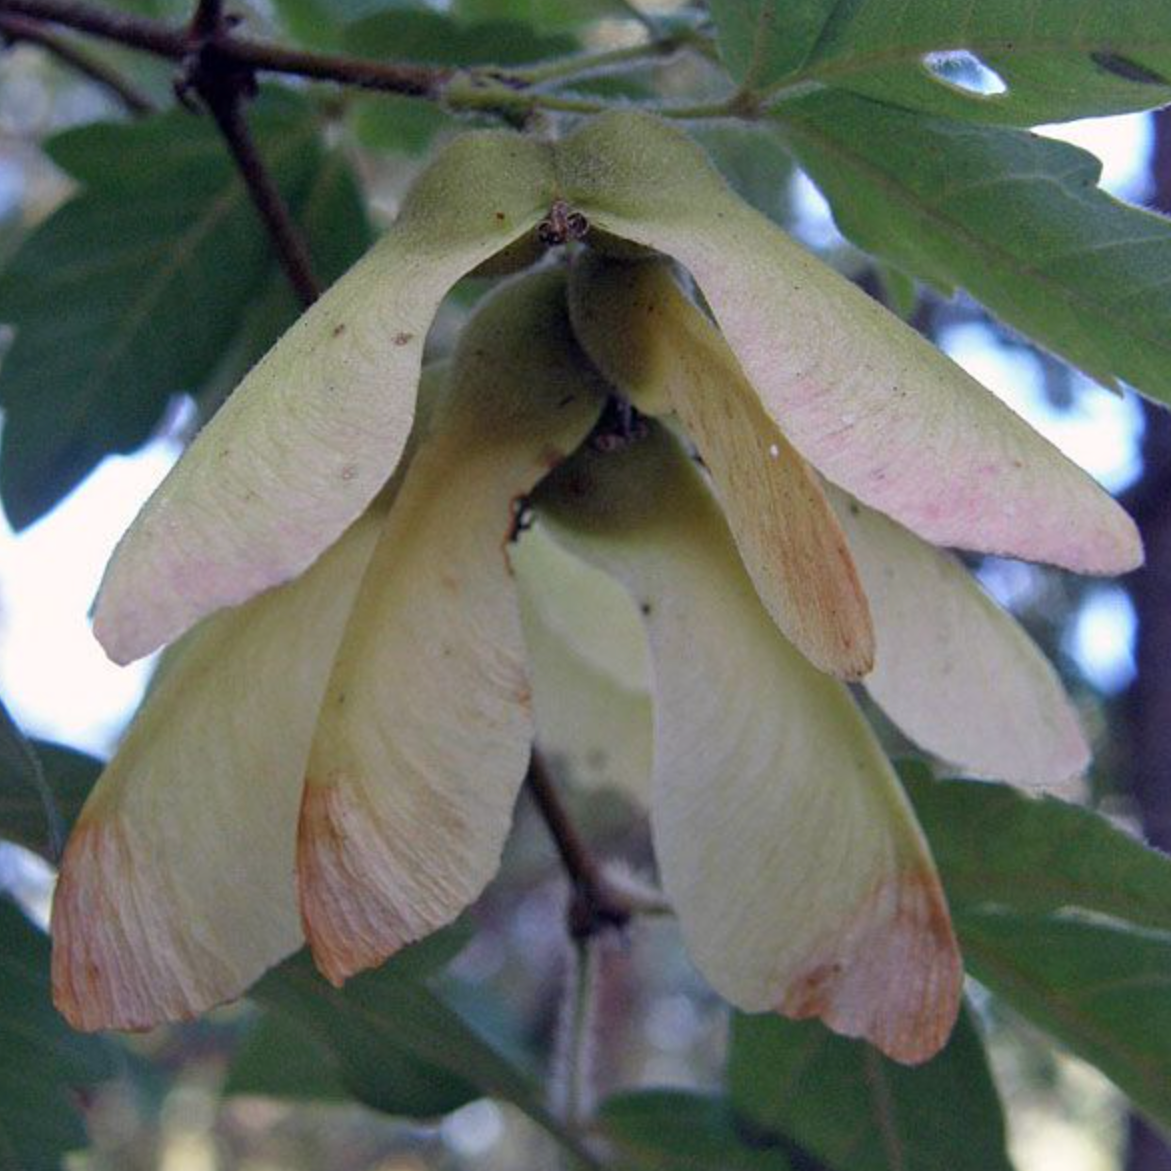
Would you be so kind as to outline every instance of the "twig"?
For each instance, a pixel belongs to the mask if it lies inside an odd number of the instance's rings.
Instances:
[[[199,0],[189,25],[192,37],[198,41],[209,41],[220,36],[225,30],[223,0]]]
[[[539,751],[534,748],[526,781],[530,793],[552,837],[573,890],[569,910],[569,930],[575,940],[585,940],[605,930],[625,928],[632,917],[633,907],[626,897],[613,889],[570,819]]]
[[[592,53],[584,53],[562,59],[513,70],[511,76],[533,86],[579,79],[598,72],[604,72],[620,65],[651,65],[668,57],[691,44],[687,37],[669,36],[661,39]]]
[[[567,970],[553,1063],[554,1077],[550,1090],[551,1106],[557,1115],[572,1127],[580,1127],[594,1113],[597,1037],[598,982],[601,972],[603,958],[599,952],[601,941],[594,939],[574,939],[572,943],[572,953]]]
[[[59,24],[131,47],[142,49],[173,60],[182,60],[191,50],[186,31],[157,20],[94,6],[79,0],[1,0],[0,13],[18,15]]]
[[[586,115],[611,109],[611,102],[575,96],[532,91],[526,77],[493,68],[462,69],[402,62],[389,63],[342,55],[302,51],[230,32],[217,39],[216,54],[221,60],[252,71],[297,76],[342,85],[444,102],[453,109],[494,113],[513,118],[540,110]],[[58,24],[181,63],[200,50],[200,37],[190,28],[183,28],[155,19],[105,9],[82,0],[0,0],[0,14],[15,15]],[[668,118],[694,119],[745,116],[746,111],[726,101],[691,107],[655,107],[657,112]]]
[[[0,12],[0,36],[10,44],[21,43],[34,44],[44,49],[61,62],[113,94],[131,114],[142,116],[154,112],[153,103],[105,63],[89,55],[66,39],[46,28],[36,20],[6,12]]]
[[[457,70],[406,63],[385,63],[344,56],[295,50],[232,33],[221,38],[216,50],[222,58],[258,71],[287,74],[413,96],[437,97]],[[18,15],[62,25],[133,48],[141,49],[174,61],[183,61],[199,50],[200,34],[156,19],[105,9],[82,0],[0,0],[0,13]]]
[[[256,208],[262,218],[272,240],[279,261],[301,305],[306,308],[318,298],[320,290],[303,237],[286,204],[265,166],[244,118],[241,95],[237,94],[211,98],[205,97],[209,109],[229,148]]]
[[[257,92],[253,71],[222,53],[223,45],[231,43],[228,35],[230,26],[223,9],[223,0],[199,0],[190,24],[190,35],[197,48],[189,60],[180,84],[180,94],[193,89],[205,103],[224,139],[272,241],[281,266],[303,308],[312,304],[320,294],[320,287],[314,275],[309,252],[298,227],[264,163],[244,116],[244,102]]]

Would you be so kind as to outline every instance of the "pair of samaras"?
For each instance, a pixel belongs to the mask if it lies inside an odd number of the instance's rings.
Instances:
[[[738,201],[686,137],[646,115],[603,116],[556,144],[498,132],[460,138],[422,175],[388,236],[289,331],[203,431],[122,540],[99,594],[95,628],[113,658],[126,662],[184,634],[82,815],[66,852],[54,913],[56,1002],[80,1027],[145,1027],[231,999],[306,938],[323,972],[337,982],[454,919],[494,875],[535,736],[569,754],[589,742],[652,774],[648,800],[659,870],[691,954],[714,987],[738,1006],[821,1018],[905,1061],[924,1060],[944,1042],[958,1007],[962,969],[934,862],[896,777],[843,681],[856,680],[920,746],[968,771],[1033,784],[1058,784],[1084,767],[1087,748],[1051,667],[940,545],[1029,558],[1088,572],[1121,572],[1142,559],[1134,525],[1089,479],[940,353]],[[595,246],[501,285],[466,325],[450,365],[420,373],[423,342],[440,301],[460,277],[533,235],[553,206],[583,217]],[[613,581],[628,591],[646,639],[614,639],[634,621],[616,607]],[[642,412],[633,428],[614,424],[616,397]],[[693,278],[716,324],[684,290]]]

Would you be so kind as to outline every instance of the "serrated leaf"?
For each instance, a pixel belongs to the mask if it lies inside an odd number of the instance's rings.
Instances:
[[[1096,187],[1101,165],[1080,148],[1017,131],[989,129],[900,110],[845,93],[812,95],[785,108],[780,129],[797,157],[828,197],[839,227],[854,243],[939,288],[964,287],[999,318],[1109,386],[1120,378],[1152,397],[1171,401],[1171,287],[1165,277],[1171,261],[1171,225],[1165,218],[1121,203]]]
[[[1034,798],[1006,785],[975,781],[937,781],[920,767],[900,768],[901,776],[932,847],[953,909],[1005,908],[1018,913],[1043,914],[1073,907],[1125,920],[1137,925],[1171,932],[1171,858],[1140,843],[1091,810],[1048,797]]]
[[[573,1137],[553,1119],[542,1103],[539,1085],[529,1072],[511,1063],[425,982],[437,955],[424,944],[409,948],[378,969],[351,979],[342,990],[333,988],[317,973],[307,953],[301,952],[267,975],[251,993],[261,1004],[291,1016],[333,1054],[345,1085],[358,1100],[385,1112],[426,1116],[448,1111],[480,1096],[490,1095],[511,1102],[580,1157],[585,1155]],[[440,951],[448,946],[441,936]],[[586,1156],[586,1165],[597,1166]]]
[[[817,1022],[791,1022],[775,1016],[734,1016],[729,1055],[728,1084],[733,1106],[759,1129],[783,1136],[834,1171],[1010,1171],[1002,1110],[979,1035],[965,1011],[945,1049],[927,1064],[912,1069],[890,1062],[866,1044],[837,1037]]]
[[[780,1142],[755,1130],[737,1115],[725,1097],[679,1090],[646,1090],[613,1096],[603,1104],[598,1117],[603,1131],[612,1142],[638,1160],[638,1168],[650,1171],[790,1171],[795,1165],[786,1156]],[[802,1171],[816,1171],[808,1161],[800,1163]]]
[[[178,110],[132,124],[106,124],[68,132],[47,144],[53,159],[83,183],[83,189],[38,228],[11,259],[0,278],[0,318],[17,332],[0,371],[0,400],[6,413],[0,460],[0,494],[13,527],[28,526],[67,493],[108,453],[130,451],[147,439],[173,394],[195,390],[216,362],[269,267],[271,246],[213,124]],[[287,198],[295,198],[312,175],[318,155],[316,123],[306,102],[286,92],[259,105],[249,119],[274,180]]]
[[[893,104],[978,121],[1022,125],[1155,108],[1171,101],[1171,9],[1142,0],[1120,0],[1106,5],[1094,0],[980,0],[870,0],[864,3],[829,0],[717,0],[713,3],[723,56],[734,76],[758,94],[808,85],[840,87]],[[932,66],[932,54],[959,54],[971,78]],[[999,77],[1003,92],[997,92],[978,75],[981,66]]]
[[[43,742],[28,744],[33,761],[22,766],[20,759],[9,755],[4,748],[3,725],[5,714],[0,706],[0,836],[53,861],[60,855],[58,837],[63,841],[102,768],[101,761],[69,747]]]
[[[52,1007],[49,994],[49,945],[47,939],[6,899],[0,898],[0,1129],[0,1171],[59,1171],[65,1153],[87,1144],[86,1131],[74,1102],[74,1091],[108,1076],[112,1069],[105,1043],[72,1033]]]
[[[1036,1024],[1107,1075],[1151,1118],[1171,1130],[1171,935],[1137,930],[1131,927],[1050,916],[964,911],[957,915],[956,924],[970,971],[984,984]]]

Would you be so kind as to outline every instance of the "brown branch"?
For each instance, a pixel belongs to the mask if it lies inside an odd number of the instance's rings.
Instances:
[[[624,928],[632,918],[633,908],[629,900],[612,888],[571,820],[539,751],[534,747],[525,783],[553,840],[562,864],[572,886],[572,894],[569,910],[570,935],[579,940],[588,939],[604,930]]]
[[[261,156],[243,113],[246,100],[256,94],[256,83],[253,71],[222,54],[224,45],[229,43],[230,20],[224,13],[223,0],[199,0],[190,24],[190,36],[198,47],[189,60],[179,84],[180,97],[192,89],[202,99],[219,128],[273,244],[280,263],[299,301],[305,309],[320,296],[320,287],[314,275],[310,255],[300,231]]]
[[[457,71],[447,67],[432,67],[410,63],[385,63],[346,56],[301,51],[231,33],[218,39],[216,52],[222,59],[257,71],[278,73],[412,96],[436,98]],[[183,61],[200,49],[201,31],[180,27],[156,19],[105,9],[82,0],[0,0],[0,14],[15,15],[58,24],[172,60]]]
[[[14,14],[58,24],[130,47],[140,49],[174,60],[182,60],[191,50],[187,32],[161,21],[97,7],[80,0],[0,0],[0,13]]]
[[[65,38],[44,27],[39,21],[0,10],[0,37],[10,44],[25,43],[36,45],[44,49],[62,63],[113,94],[131,114],[144,115],[154,111],[153,103],[105,63],[89,55]]]
[[[212,98],[204,94],[208,107],[220,130],[270,236],[279,261],[302,307],[309,307],[320,296],[320,287],[315,277],[309,253],[298,227],[264,164],[244,118],[242,95],[226,94]]]
[[[448,67],[435,67],[405,63],[384,63],[346,56],[305,52],[240,37],[234,37],[227,43],[226,52],[232,59],[260,71],[299,76],[362,88],[428,98],[439,98],[444,86],[458,71]]]
[[[225,21],[223,0],[198,0],[189,28],[193,38],[200,41],[208,41],[221,35],[225,30]]]

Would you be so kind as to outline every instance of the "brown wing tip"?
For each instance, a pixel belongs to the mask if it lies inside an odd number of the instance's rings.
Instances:
[[[358,972],[380,964],[413,939],[397,911],[370,881],[380,868],[381,854],[368,814],[356,799],[352,786],[342,782],[321,784],[308,780],[304,786],[297,836],[297,886],[303,929],[319,971],[337,988]]]
[[[942,889],[933,871],[903,872],[880,885],[855,918],[837,933],[832,944],[821,949],[784,991],[777,1010],[795,1019],[820,1017],[835,1033],[867,1039],[889,1057],[904,1064],[919,1064],[934,1056],[946,1043],[960,1009],[963,974],[962,963]]]
[[[875,636],[867,609],[864,624],[840,632],[841,641],[833,673],[846,682],[859,682],[873,671],[876,659]]]
[[[858,597],[848,599],[845,607],[829,606],[830,614],[818,619],[817,626],[804,631],[805,637],[798,639],[793,631],[785,631],[809,661],[822,672],[846,682],[860,682],[873,671],[876,659],[876,641],[868,605],[859,588]]]
[[[130,844],[115,818],[92,816],[78,823],[66,848],[53,901],[51,982],[54,1005],[75,1029],[86,1032],[108,1029],[145,1031],[167,1020],[189,1019],[201,1009],[176,974],[182,965],[163,915],[143,887],[143,868],[135,866]]]

